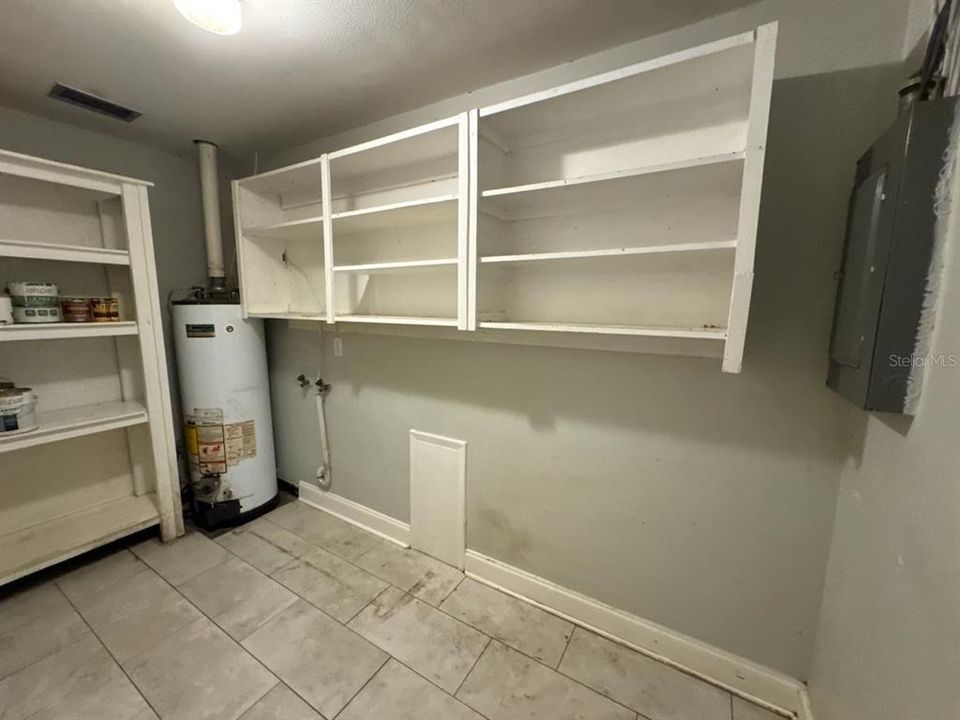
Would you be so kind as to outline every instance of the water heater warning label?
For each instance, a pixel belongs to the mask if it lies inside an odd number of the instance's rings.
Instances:
[[[226,448],[226,461],[228,466],[232,466],[244,459],[256,456],[256,441],[254,420],[224,425]]]
[[[256,456],[256,438],[254,421],[250,420],[226,424],[223,421],[223,411],[219,408],[195,408],[193,415],[187,415],[185,419],[186,448],[191,469],[202,474],[223,473],[243,460]]]

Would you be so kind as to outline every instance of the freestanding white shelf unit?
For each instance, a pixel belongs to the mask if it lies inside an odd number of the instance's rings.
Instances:
[[[0,325],[0,375],[34,390],[38,397],[39,429],[0,439],[0,585],[138,530],[159,524],[163,540],[183,534],[178,477],[147,193],[150,183],[0,150],[0,287],[17,280],[54,281],[64,296],[115,296],[120,300],[121,321],[105,323]]]
[[[404,332],[396,326],[419,326],[445,336],[494,341],[572,345],[721,357],[724,372],[741,371],[752,284],[759,206],[776,41],[776,23],[752,31],[463,114],[324,155],[313,160],[237,181],[234,186],[243,306],[249,315],[368,324],[380,332]]]

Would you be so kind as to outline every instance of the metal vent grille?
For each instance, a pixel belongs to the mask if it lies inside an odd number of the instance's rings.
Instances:
[[[129,123],[140,117],[142,113],[109,101],[87,92],[65,85],[58,83],[50,89],[49,96]]]

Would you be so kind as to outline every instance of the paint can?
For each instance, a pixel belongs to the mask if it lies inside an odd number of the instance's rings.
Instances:
[[[61,321],[61,316],[58,287],[54,283],[25,281],[8,283],[8,291],[11,297],[13,318],[16,323],[53,323]]]
[[[93,322],[108,322],[119,321],[120,317],[118,299],[114,297],[94,297],[89,300],[92,310],[92,316]]]
[[[14,323],[11,298],[5,295],[0,295],[0,326],[5,325],[10,325]]]
[[[0,438],[27,432],[37,429],[36,408],[36,397],[30,388],[5,387],[0,389]]]
[[[87,323],[93,321],[93,313],[91,303],[88,298],[80,297],[65,297],[60,300],[63,318],[63,322],[68,323]]]

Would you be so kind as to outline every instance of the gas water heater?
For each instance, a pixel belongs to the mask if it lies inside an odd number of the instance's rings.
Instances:
[[[197,140],[202,196],[209,286],[190,288],[186,298],[172,303],[172,317],[184,426],[184,441],[189,470],[195,520],[204,528],[240,523],[275,506],[277,498],[277,481],[263,320],[244,317],[236,289],[227,288],[223,260],[216,145]]]
[[[201,294],[173,304],[174,335],[184,420],[184,434],[196,519],[202,527],[213,527],[238,521],[271,508],[276,501],[277,483],[264,328],[262,320],[243,317],[239,303],[227,303],[213,295]]]

